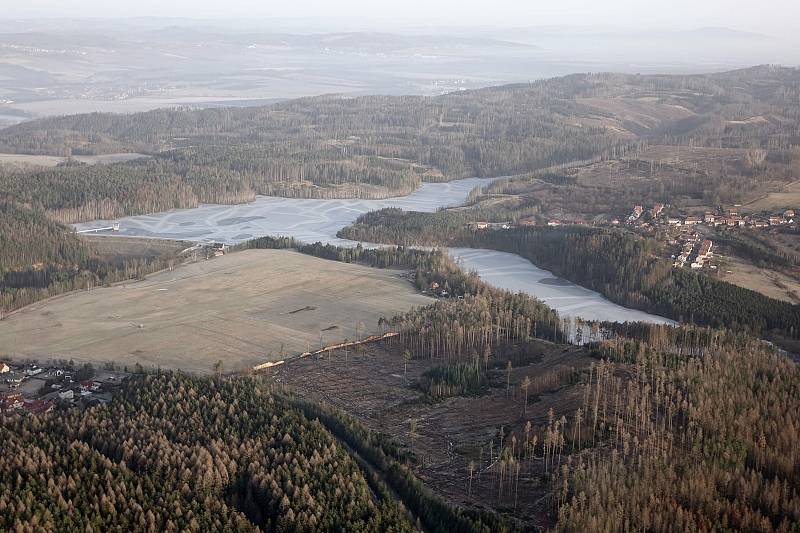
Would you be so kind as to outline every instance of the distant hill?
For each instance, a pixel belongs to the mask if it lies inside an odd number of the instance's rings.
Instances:
[[[249,201],[257,194],[321,198],[349,197],[378,198],[412,192],[423,181],[443,181],[472,176],[502,176],[526,173],[549,167],[634,152],[646,143],[725,147],[785,149],[798,143],[800,69],[761,66],[724,73],[680,76],[660,75],[644,76],[612,73],[580,74],[529,83],[450,93],[436,97],[404,96],[343,97],[334,95],[305,98],[259,107],[192,110],[159,110],[128,115],[94,114],[57,117],[24,123],[0,130],[0,152],[60,155],[64,156],[126,152],[150,153],[154,159],[93,168],[74,165],[37,172],[0,174],[0,186],[16,198],[46,210],[59,221],[69,222],[196,205],[200,202],[235,203]]]

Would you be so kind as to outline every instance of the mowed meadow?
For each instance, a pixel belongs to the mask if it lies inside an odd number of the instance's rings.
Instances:
[[[44,301],[25,308],[0,322],[0,343],[15,358],[62,358],[132,367],[136,365],[176,369],[203,374],[212,372],[220,359],[225,370],[244,370],[255,365],[319,347],[320,340],[326,344],[355,339],[377,331],[378,318],[406,311],[415,306],[429,304],[431,299],[416,292],[401,270],[378,269],[326,260],[287,250],[247,250],[154,275],[143,281],[134,281],[72,294]]]

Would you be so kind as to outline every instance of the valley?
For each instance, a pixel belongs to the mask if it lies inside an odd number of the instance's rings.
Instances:
[[[800,167],[800,69],[759,66],[704,74],[591,73],[438,94],[313,96],[256,106],[161,109],[124,115],[97,113],[33,119],[0,130],[0,437],[9,451],[0,455],[0,529],[15,531],[381,531],[441,533],[629,531],[793,531],[800,522],[800,398],[799,209],[793,200]],[[361,37],[338,35],[330,46],[357,54]],[[491,41],[507,57],[530,50]],[[394,41],[401,56],[411,45]]]

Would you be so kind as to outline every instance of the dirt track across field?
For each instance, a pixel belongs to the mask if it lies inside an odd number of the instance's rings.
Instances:
[[[321,332],[325,344],[356,337],[356,324],[359,336],[378,332],[377,319],[430,303],[429,298],[416,293],[400,271],[377,269],[325,260],[286,250],[249,250],[189,265],[153,276],[144,281],[97,289],[30,306],[0,322],[0,352],[17,358],[34,357],[42,361],[52,358],[63,358],[100,363],[111,361],[121,365],[157,366],[199,373],[211,373],[216,361],[222,360],[225,371],[240,370],[319,346]],[[290,313],[303,307],[304,312]]]

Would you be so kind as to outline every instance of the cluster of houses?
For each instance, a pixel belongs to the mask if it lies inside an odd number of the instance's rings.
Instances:
[[[721,214],[715,214],[710,212],[706,212],[703,217],[695,216],[673,217],[667,218],[667,224],[671,226],[691,226],[699,224],[704,224],[713,227],[741,227],[766,228],[788,224],[793,224],[797,215],[793,209],[786,210],[782,214],[765,216],[753,215],[740,215],[737,209],[730,209],[727,213]]]
[[[7,415],[16,414],[22,414],[37,415],[46,413],[50,411],[54,408],[54,402],[51,400],[47,400],[36,398],[32,399],[24,398],[21,392],[17,391],[0,392],[0,413]]]
[[[512,222],[490,222],[480,221],[467,223],[466,227],[473,230],[507,230],[516,227],[531,227],[537,225],[537,219],[533,215],[519,219],[516,224]],[[565,225],[588,225],[588,223],[584,218],[577,217],[575,218],[549,218],[546,224],[550,227],[555,227]]]
[[[660,225],[683,228],[703,224],[712,227],[742,227],[765,228],[796,223],[796,214],[793,209],[789,209],[780,214],[772,215],[740,215],[737,209],[731,209],[724,213],[717,213],[707,212],[702,216],[691,215],[665,216],[665,204],[657,203],[648,209],[641,205],[635,205],[629,215],[625,219],[613,218],[597,224],[608,224],[612,226],[629,225],[644,230],[651,230]],[[516,224],[512,222],[492,222],[480,221],[467,223],[466,227],[473,230],[505,230],[517,227],[537,226],[537,219],[534,215],[519,219]],[[546,225],[550,227],[556,227],[566,225],[591,225],[586,219],[579,217],[548,218]],[[650,217],[642,216],[649,212]]]
[[[515,225],[510,222],[491,222],[479,221],[477,222],[471,222],[466,225],[469,229],[478,230],[484,230],[489,229],[493,230],[504,229],[509,229]]]
[[[627,218],[627,223],[631,225],[634,224],[641,219],[645,211],[644,207],[641,205],[635,205],[631,213]],[[656,219],[663,211],[665,207],[664,204],[657,203],[649,210],[652,219]],[[620,223],[619,219],[614,219],[611,221],[612,225],[617,225]]]
[[[713,258],[713,242],[708,239],[700,239],[699,234],[693,233],[686,236],[681,244],[681,252],[675,257],[674,266],[678,268],[683,268],[688,263],[692,269],[701,269],[707,267],[715,270],[716,265],[710,265]]]
[[[9,364],[4,362],[0,362],[0,375],[2,375],[2,381],[11,389],[17,389],[21,383],[28,379],[43,373],[44,369],[35,364],[30,364],[19,367],[13,367]]]
[[[105,382],[98,380],[87,380],[76,382],[71,371],[56,367],[45,369],[33,363],[14,365],[0,361],[0,374],[2,378],[0,385],[0,415],[36,415],[50,412],[57,404],[71,406],[84,406],[100,403],[106,403],[111,400],[112,394],[111,388],[117,384],[116,376],[109,376]]]

